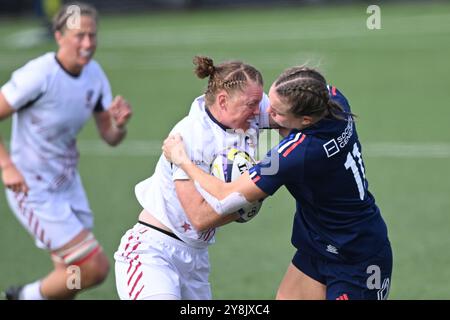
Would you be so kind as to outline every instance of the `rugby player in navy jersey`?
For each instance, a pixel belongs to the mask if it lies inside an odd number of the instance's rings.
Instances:
[[[297,207],[295,214],[291,241],[297,250],[278,289],[277,299],[386,299],[389,292],[392,268],[392,253],[385,223],[372,195],[368,189],[361,147],[348,101],[335,87],[327,85],[325,78],[318,71],[302,66],[291,68],[282,73],[271,87],[269,92],[270,106],[268,111],[275,122],[290,131],[278,146],[269,151],[265,158],[238,179],[230,183],[226,183],[198,169],[187,156],[181,138],[176,135],[167,137],[163,148],[165,156],[175,164],[180,166],[196,183],[203,196],[219,214],[228,214],[245,204],[274,194],[284,184],[296,201]]]

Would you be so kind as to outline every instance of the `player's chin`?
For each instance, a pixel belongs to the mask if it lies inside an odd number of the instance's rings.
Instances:
[[[247,122],[240,124],[238,127],[238,129],[244,130],[245,131],[249,129],[250,127],[250,123],[248,122]]]
[[[84,66],[88,64],[92,59],[93,55],[90,55],[86,56],[78,56],[77,61],[80,66]]]
[[[88,64],[92,59],[91,57],[80,57],[78,60],[78,65],[82,66],[82,67]]]
[[[278,119],[273,118],[274,122],[279,125],[279,126],[283,128],[287,128],[287,123],[286,123],[283,121],[281,121]]]

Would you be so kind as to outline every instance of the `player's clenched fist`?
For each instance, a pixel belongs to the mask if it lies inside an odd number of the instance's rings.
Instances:
[[[2,180],[6,188],[12,189],[11,190],[16,193],[21,192],[27,194],[28,190],[29,190],[27,185],[23,176],[17,169],[13,163],[12,162],[2,167]]]
[[[113,101],[111,106],[109,110],[115,122],[115,124],[118,128],[122,128],[125,126],[132,114],[132,112],[130,104],[121,96],[116,96]]]

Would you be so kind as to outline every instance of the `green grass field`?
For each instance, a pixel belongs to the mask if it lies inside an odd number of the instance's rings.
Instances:
[[[81,153],[80,171],[96,218],[95,233],[113,262],[112,256],[123,233],[135,223],[140,208],[134,196],[134,184],[151,175],[159,155],[159,146],[173,125],[186,114],[192,100],[202,92],[206,82],[197,79],[192,72],[192,57],[197,54],[209,55],[218,62],[227,59],[241,59],[258,67],[266,78],[266,91],[279,72],[290,66],[307,62],[323,71],[330,83],[339,87],[349,99],[355,113],[359,116],[357,124],[370,185],[387,223],[394,252],[394,267],[390,299],[450,299],[450,253],[450,129],[449,86],[450,80],[450,5],[423,4],[419,5],[381,5],[381,30],[367,30],[366,25],[366,6],[298,8],[272,10],[216,11],[109,16],[102,17],[99,35],[99,47],[96,57],[108,75],[115,93],[124,95],[132,104],[134,112],[126,142],[116,149],[101,148],[92,121],[79,136]],[[284,189],[265,202],[258,217],[247,224],[232,224],[224,227],[218,232],[216,244],[210,247],[212,269],[211,280],[215,299],[272,299],[294,251],[289,241],[295,202]],[[9,285],[29,282],[42,276],[50,269],[48,255],[35,248],[31,239],[10,212],[2,190],[0,194],[0,290]],[[52,42],[24,48],[19,40],[30,35],[38,23],[30,20],[3,20],[0,24],[0,83],[7,81],[13,71],[30,59],[55,48]],[[117,299],[113,270],[103,285],[80,295],[84,299]],[[0,123],[0,134],[6,141],[10,135],[10,122]]]

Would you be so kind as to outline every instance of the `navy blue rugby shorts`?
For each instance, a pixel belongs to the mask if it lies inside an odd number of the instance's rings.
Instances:
[[[388,296],[391,282],[392,266],[392,252],[389,240],[378,253],[361,262],[348,264],[317,258],[298,250],[291,261],[295,267],[310,277],[326,286],[326,298],[329,300],[385,300]]]

